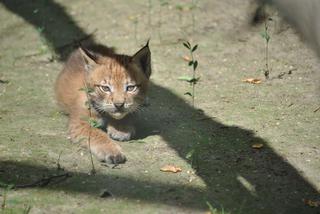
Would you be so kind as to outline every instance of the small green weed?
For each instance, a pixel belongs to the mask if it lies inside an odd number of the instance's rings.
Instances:
[[[194,109],[195,105],[195,87],[198,82],[200,78],[196,76],[196,71],[198,66],[198,62],[194,57],[194,53],[197,49],[198,48],[198,44],[197,44],[193,46],[190,44],[191,43],[187,41],[182,44],[189,50],[190,60],[189,62],[188,60],[188,66],[192,67],[192,76],[182,76],[177,79],[190,83],[192,90],[192,92],[186,92],[185,95],[188,95],[192,97],[192,106]]]
[[[200,78],[201,77],[198,77],[196,73],[198,66],[198,61],[195,59],[194,54],[198,47],[198,44],[194,45],[194,46],[188,41],[184,42],[183,41],[183,46],[188,49],[189,53],[188,62],[188,66],[192,68],[192,76],[188,75],[179,77],[178,79],[186,82],[190,84],[191,88],[191,92],[189,91],[188,91],[184,94],[190,96],[192,99],[192,107],[195,108],[195,87],[198,82]],[[187,154],[186,157],[191,163],[191,166],[195,168],[199,168],[199,156],[200,152],[199,151],[201,148],[200,142],[196,140],[191,149]],[[195,130],[194,127],[194,122],[193,122],[192,127],[192,131]],[[195,120],[195,115],[191,115],[193,116],[193,121]]]
[[[89,118],[86,119],[86,120],[90,126],[88,138],[88,144],[90,156],[91,165],[92,167],[90,173],[91,174],[93,175],[96,174],[95,165],[94,167],[93,157],[91,149],[91,134],[92,128],[99,128],[100,126],[98,122],[92,117],[92,111],[89,99],[89,94],[93,92],[94,92],[94,90],[93,88],[89,88],[86,82],[84,84],[84,88],[78,89],[85,92],[86,94],[87,99],[86,104],[89,114]]]

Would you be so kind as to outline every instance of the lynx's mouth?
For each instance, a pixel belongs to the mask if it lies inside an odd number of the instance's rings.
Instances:
[[[109,115],[113,118],[118,120],[124,118],[127,114],[127,112],[123,111],[115,111],[113,112],[109,112]]]

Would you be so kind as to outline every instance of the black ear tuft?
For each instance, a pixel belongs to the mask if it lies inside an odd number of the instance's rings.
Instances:
[[[145,46],[145,47],[149,47],[149,45],[150,37],[147,41],[146,45]]]
[[[89,72],[98,64],[97,62],[98,56],[91,51],[87,49],[80,45],[79,48],[79,50],[84,61],[84,65],[87,72]]]
[[[151,74],[151,53],[149,47],[149,40],[148,40],[145,46],[138,51],[138,52],[134,54],[132,58],[133,62],[140,66],[145,75],[149,78]]]

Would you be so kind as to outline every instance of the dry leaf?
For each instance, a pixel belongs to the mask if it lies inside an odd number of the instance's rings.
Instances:
[[[175,173],[180,172],[183,170],[179,167],[177,167],[173,165],[168,165],[164,166],[159,170],[165,172],[170,172]]]
[[[181,57],[184,58],[182,59],[188,62],[192,61],[190,57],[185,55],[186,56]]]
[[[249,78],[242,80],[244,82],[254,84],[259,84],[263,81],[261,79],[253,78]]]
[[[303,201],[305,204],[306,205],[307,205],[311,207],[320,207],[320,201],[314,201],[306,199],[303,199]]]
[[[261,149],[264,145],[260,143],[256,144],[253,144],[251,147],[255,149]]]

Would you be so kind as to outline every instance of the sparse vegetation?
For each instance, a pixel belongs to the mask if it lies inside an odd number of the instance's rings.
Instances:
[[[184,42],[183,41],[183,46],[189,51],[189,55],[184,58],[187,60],[188,66],[192,68],[192,76],[188,75],[186,76],[182,76],[177,79],[184,81],[185,81],[190,84],[191,88],[191,92],[189,91],[184,94],[191,97],[192,99],[192,107],[195,108],[195,99],[196,95],[195,92],[196,92],[195,88],[200,78],[200,77],[197,76],[197,72],[198,62],[195,58],[194,54],[198,48],[198,44],[194,45],[194,46],[188,41]],[[197,140],[193,143],[191,150],[187,153],[186,157],[191,163],[192,167],[197,168],[198,168],[199,164],[199,158],[200,142]],[[196,115],[194,113],[193,115],[193,126],[195,126],[194,123]],[[195,135],[197,139],[197,133],[194,133],[194,137]],[[195,127],[192,127],[192,130],[195,130]]]
[[[84,83],[85,87],[80,89],[80,90],[85,92],[87,97],[86,105],[88,110],[89,116],[89,118],[83,118],[90,126],[88,137],[87,139],[88,145],[90,155],[91,169],[90,173],[91,175],[95,175],[96,173],[96,171],[93,160],[93,155],[91,149],[91,136],[92,128],[100,128],[101,126],[101,124],[96,121],[92,116],[92,111],[90,101],[89,94],[93,92],[93,89],[88,87],[87,83]]]
[[[273,21],[272,20],[271,18],[267,18],[264,23],[264,30],[261,34],[265,41],[265,69],[263,69],[265,78],[268,79],[269,79],[270,72],[269,63],[269,42],[271,38],[269,32],[269,21]]]
[[[192,69],[192,76],[186,75],[188,76],[183,76],[179,77],[179,80],[185,81],[189,83],[190,83],[191,88],[191,92],[186,92],[185,95],[187,95],[191,97],[192,99],[192,107],[195,107],[195,87],[198,82],[200,78],[201,77],[197,77],[196,72],[198,66],[198,62],[194,57],[194,53],[197,49],[198,48],[198,44],[197,44],[193,46],[189,43],[191,42],[185,41],[187,42],[183,42],[184,47],[188,49],[189,53],[189,56],[187,56],[188,66],[190,66]]]
[[[0,183],[0,203],[6,213],[50,212],[55,213],[155,213],[159,212],[186,213],[273,213],[299,210],[303,214],[317,210],[319,185],[317,181],[318,169],[319,128],[318,124],[319,104],[315,99],[316,74],[320,67],[291,30],[272,36],[272,22],[268,21],[267,33],[263,37],[255,30],[247,31],[238,25],[245,19],[237,20],[238,14],[246,14],[243,4],[235,1],[232,6],[222,1],[196,1],[199,7],[191,11],[192,0],[182,1],[169,1],[168,6],[160,6],[158,0],[150,0],[142,2],[128,1],[118,1],[114,4],[102,1],[89,2],[81,0],[69,5],[66,1],[34,1],[26,6],[22,1],[9,0],[0,2],[1,30],[2,34],[0,60],[0,180],[7,183],[22,184],[26,188],[6,191]],[[75,24],[80,38],[97,28],[96,38],[91,39],[115,47],[123,53],[130,53],[137,45],[137,41],[150,36],[152,40],[151,45],[153,72],[149,95],[151,105],[144,109],[137,121],[137,138],[128,143],[119,142],[129,160],[115,168],[100,164],[85,150],[79,148],[79,144],[71,144],[66,138],[68,134],[66,127],[67,117],[63,114],[54,114],[59,111],[54,102],[53,83],[64,61],[43,61],[43,57],[48,55],[50,50],[46,45],[50,43],[56,52],[74,45],[72,29]],[[286,72],[292,66],[298,71],[275,81],[262,82],[258,79],[252,79],[255,85],[243,84],[244,75],[255,76],[258,67],[260,75],[273,79],[273,67]],[[67,14],[70,19],[61,19],[61,13],[54,10],[47,14],[48,22],[43,24],[41,17],[37,20],[30,10],[31,6],[43,14],[46,6],[53,2],[59,4],[59,9]],[[242,175],[257,190],[254,196],[236,177]],[[171,164],[180,168],[182,172],[166,173],[160,171],[162,166]],[[94,118],[88,116],[82,119],[92,127],[92,131],[100,125]],[[17,1],[17,8],[7,9],[5,4]],[[161,25],[157,29],[159,6],[161,7]],[[137,25],[134,19],[129,20],[128,16],[140,14]],[[185,53],[187,63],[182,64],[180,52]],[[73,177],[61,183],[68,175],[64,173],[71,173]],[[22,56],[14,64],[12,57]],[[84,88],[88,96],[93,89]],[[183,81],[177,83],[177,77],[182,76]],[[200,115],[199,107],[206,111]],[[259,149],[251,145],[264,145]],[[158,33],[162,40],[159,45]],[[58,26],[58,30],[49,30]],[[198,44],[196,51],[191,51]],[[94,139],[84,138],[90,142]],[[307,95],[299,98],[299,94]]]

